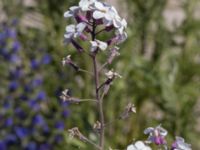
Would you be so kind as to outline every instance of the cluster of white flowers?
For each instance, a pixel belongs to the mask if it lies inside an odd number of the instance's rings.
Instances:
[[[98,32],[94,33],[93,29],[97,27],[98,25],[101,26],[101,30],[105,30],[107,32],[111,31],[113,29],[115,30],[115,34],[111,39],[105,40],[108,42],[104,42],[96,39],[90,39],[91,47],[91,52],[95,52],[97,50],[103,50],[107,49],[110,45],[117,45],[123,42],[127,37],[125,30],[127,26],[127,24],[126,20],[120,17],[118,13],[114,7],[104,2],[102,2],[98,0],[81,0],[78,6],[74,6],[70,7],[68,11],[64,13],[64,17],[67,18],[71,18],[75,19],[77,23],[75,24],[68,25],[66,28],[66,32],[64,35],[66,44],[71,43],[75,46],[76,49],[82,49],[80,45],[74,40],[78,38],[79,38],[83,40],[89,40],[88,35],[86,34],[90,33],[97,34]]]

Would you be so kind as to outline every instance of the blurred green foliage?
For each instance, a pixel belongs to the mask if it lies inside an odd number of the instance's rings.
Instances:
[[[128,24],[128,39],[121,47],[121,54],[109,68],[113,68],[124,77],[118,80],[112,85],[110,93],[105,98],[104,103],[105,105],[104,110],[106,114],[106,121],[110,122],[119,116],[121,112],[129,101],[133,102],[136,106],[138,112],[130,118],[124,121],[117,121],[107,127],[106,134],[106,145],[115,148],[123,149],[134,140],[147,138],[143,134],[143,130],[147,127],[156,125],[161,123],[169,132],[169,140],[172,141],[175,135],[183,136],[188,142],[192,144],[193,149],[200,149],[199,139],[200,137],[200,116],[199,118],[200,96],[200,20],[194,18],[193,16],[198,0],[184,1],[179,7],[185,12],[185,20],[178,26],[174,26],[171,30],[163,15],[164,11],[167,7],[169,2],[166,0],[147,0],[128,0],[124,1],[119,1],[119,9],[122,3],[126,6],[120,10],[127,15]],[[76,73],[68,67],[62,69],[61,61],[67,54],[71,54],[78,63],[84,68],[88,70],[92,69],[91,63],[86,56],[77,54],[73,48],[62,43],[65,26],[71,22],[63,18],[63,13],[71,6],[77,4],[77,1],[71,0],[50,0],[36,1],[37,5],[26,7],[22,5],[22,1],[7,0],[3,0],[3,9],[9,18],[18,18],[23,21],[25,15],[38,13],[42,16],[41,19],[36,19],[29,18],[36,27],[28,27],[21,24],[21,40],[29,52],[33,51],[39,47],[43,47],[53,56],[53,63],[44,68],[44,72],[48,72],[45,76],[45,88],[53,104],[56,99],[54,93],[55,87],[70,88],[74,96],[88,98],[92,97],[94,88],[90,77],[84,74]],[[95,137],[92,131],[92,126],[96,120],[97,114],[94,104],[71,105],[70,108],[71,113],[66,126],[69,128],[78,126],[83,133],[95,141]],[[63,146],[63,149],[92,149],[84,143],[69,138],[66,130],[66,142]],[[42,28],[37,28],[37,23],[42,24]],[[101,62],[106,58],[102,55]],[[37,50],[35,53],[40,54]]]

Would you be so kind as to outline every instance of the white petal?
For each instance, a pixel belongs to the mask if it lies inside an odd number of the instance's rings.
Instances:
[[[105,19],[109,21],[112,21],[113,19],[112,13],[111,15],[108,11],[108,13],[105,13]]]
[[[94,11],[93,16],[94,19],[100,19],[104,17],[105,15],[106,14],[100,11]]]
[[[75,25],[68,25],[66,28],[67,33],[68,32],[73,33],[75,32]]]
[[[98,45],[96,41],[90,41],[92,47],[97,47],[97,45]]]
[[[117,11],[112,5],[111,10],[114,14],[118,15]]]
[[[64,36],[66,39],[70,39],[72,37],[73,33],[67,33],[69,34],[64,34]]]
[[[79,10],[81,8],[77,6],[73,6],[69,8],[70,10],[74,12],[75,11]]]
[[[102,2],[95,1],[97,2],[94,3],[95,8],[100,10],[104,10],[105,8],[105,7]]]
[[[114,27],[119,28],[122,26],[122,22],[120,18],[116,17],[113,21],[113,23]]]
[[[141,150],[145,148],[145,146],[143,142],[139,141],[138,140],[135,144],[135,147],[140,150],[141,148]]]
[[[83,32],[83,31],[86,27],[86,23],[79,23],[76,27],[78,32]]]
[[[148,127],[150,128],[146,128],[144,131],[144,134],[148,134],[154,131],[154,128],[152,127]]]
[[[125,19],[122,20],[122,24],[126,29],[127,27],[127,23]]]
[[[74,15],[69,11],[68,11],[64,13],[64,17],[67,18],[72,17]]]
[[[99,48],[102,50],[106,50],[107,46],[107,43],[99,41],[98,40],[99,44]]]
[[[112,20],[108,20],[104,18],[103,20],[103,24],[106,26],[111,26],[112,24]]]
[[[127,150],[137,150],[134,145],[129,145],[127,148]]]
[[[96,41],[90,41],[91,45],[91,52],[94,52],[97,48],[98,45]]]

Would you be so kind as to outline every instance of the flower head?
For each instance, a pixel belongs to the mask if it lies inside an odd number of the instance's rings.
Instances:
[[[120,117],[121,119],[125,119],[129,117],[131,115],[129,114],[136,113],[136,109],[134,105],[135,104],[133,104],[129,102],[124,111],[123,112]]]
[[[176,139],[172,145],[172,150],[192,150],[191,147],[191,145],[184,142],[186,141],[181,137],[176,137]]]
[[[66,40],[65,39],[66,43],[72,42],[71,41],[71,39],[79,37],[84,36],[83,33],[84,29],[86,28],[86,24],[84,23],[80,23],[77,25],[73,25],[73,24],[66,27],[66,32],[64,36]]]
[[[166,144],[165,137],[167,134],[167,130],[165,130],[165,129],[160,126],[162,125],[158,125],[158,126],[154,128],[152,127],[150,127],[144,130],[144,134],[149,134],[148,141],[148,142],[153,143],[155,143],[157,145],[164,145]]]
[[[92,5],[98,0],[81,0],[79,3],[79,7],[80,7],[82,11],[88,11],[92,9]]]
[[[103,42],[99,40],[94,40],[96,41],[90,41],[91,45],[91,52],[94,52],[98,50],[99,49],[104,51],[104,49],[105,51],[107,47],[107,43]]]
[[[122,76],[115,72],[112,71],[114,70],[111,70],[106,73],[104,74],[106,75],[108,79],[114,79],[116,77],[122,78]]]
[[[132,144],[127,147],[127,150],[151,150],[151,148],[143,143],[142,141],[138,141],[134,144]]]
[[[64,17],[67,18],[72,17],[76,15],[77,15],[78,11],[79,13],[80,7],[77,6],[73,6],[69,8],[69,11],[67,11],[64,13]]]

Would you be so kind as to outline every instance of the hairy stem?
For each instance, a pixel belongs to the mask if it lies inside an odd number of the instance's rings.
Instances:
[[[105,133],[104,128],[104,120],[103,105],[103,99],[100,98],[100,94],[98,89],[99,87],[99,74],[97,65],[97,61],[96,57],[97,59],[96,55],[97,57],[97,52],[93,54],[92,57],[93,63],[94,73],[95,87],[96,99],[98,102],[97,101],[99,111],[100,119],[101,126],[100,133],[100,139],[99,144],[100,150],[104,150],[104,131]],[[92,39],[94,41],[96,38],[95,27],[96,29],[95,21],[93,21]]]

